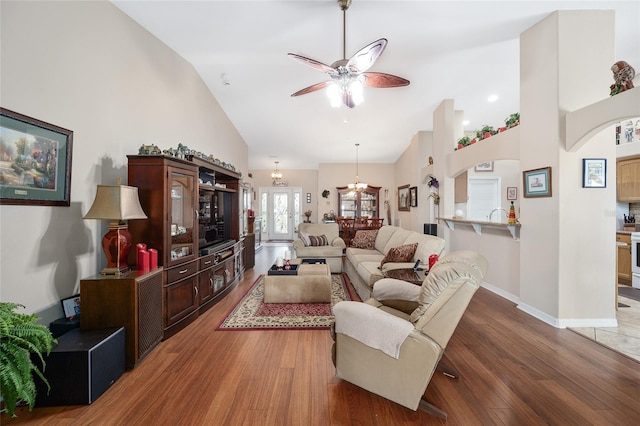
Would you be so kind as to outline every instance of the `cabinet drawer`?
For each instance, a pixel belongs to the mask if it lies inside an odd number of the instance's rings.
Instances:
[[[206,270],[206,269],[210,268],[215,265],[215,254],[209,254],[211,255],[204,256],[199,259],[199,267],[200,271]]]
[[[631,244],[631,238],[630,234],[616,233],[616,241],[619,242],[624,242],[628,244]]]
[[[198,272],[198,260],[190,262],[175,267],[173,268],[167,269],[167,276],[166,285],[170,285],[172,283],[177,281],[188,277]]]

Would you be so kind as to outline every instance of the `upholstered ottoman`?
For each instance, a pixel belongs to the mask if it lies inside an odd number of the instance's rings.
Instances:
[[[297,275],[269,275],[265,276],[264,287],[264,303],[331,303],[331,272],[328,264],[301,264],[297,266]]]

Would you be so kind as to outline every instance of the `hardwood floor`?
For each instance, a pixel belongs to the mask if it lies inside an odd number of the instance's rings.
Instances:
[[[135,369],[127,372],[104,394],[90,406],[84,406],[20,409],[17,419],[0,418],[3,425],[23,424],[70,425],[356,425],[635,425],[640,423],[640,364],[568,330],[556,329],[520,311],[510,302],[482,288],[476,294],[450,342],[445,354],[446,363],[460,371],[460,380],[451,380],[441,375],[434,376],[425,394],[429,401],[449,413],[446,422],[422,412],[414,412],[336,378],[330,355],[332,341],[328,331],[215,331],[216,327],[283,248],[269,246],[258,252],[255,268],[245,273],[244,280],[223,300],[185,329],[161,344]]]

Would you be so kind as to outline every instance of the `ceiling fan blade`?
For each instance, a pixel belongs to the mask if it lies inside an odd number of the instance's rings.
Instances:
[[[370,68],[380,56],[383,52],[387,44],[387,39],[383,38],[373,42],[361,49],[352,56],[347,63],[346,66],[349,72],[358,74],[363,72]]]
[[[330,66],[322,63],[313,59],[292,53],[288,53],[288,57],[289,56],[298,61],[306,65],[319,71],[324,72],[331,75],[337,75],[337,70]]]
[[[380,88],[398,87],[410,85],[410,81],[403,78],[393,75],[384,73],[370,72],[365,73],[361,74],[364,78],[363,85],[367,87]]]
[[[318,83],[300,90],[292,94],[291,97],[299,96],[302,95],[310,93],[315,91],[320,90],[326,87],[333,82],[329,81],[326,81],[324,82]]]

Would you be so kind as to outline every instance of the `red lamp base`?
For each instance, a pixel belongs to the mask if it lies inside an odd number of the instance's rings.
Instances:
[[[132,243],[132,237],[128,229],[128,225],[123,222],[111,222],[109,226],[109,230],[104,236],[102,240],[102,247],[107,261],[107,265],[101,272],[102,275],[120,275],[130,270],[127,263],[128,256]]]

